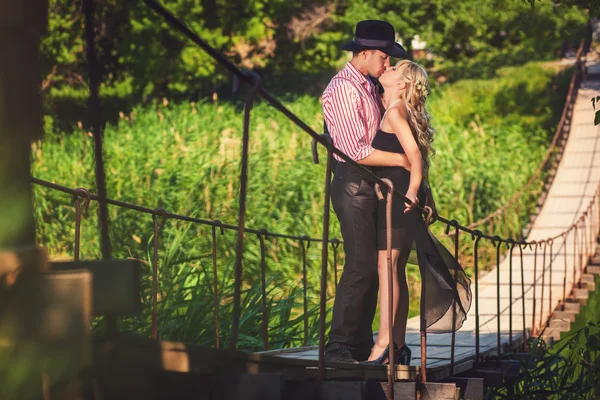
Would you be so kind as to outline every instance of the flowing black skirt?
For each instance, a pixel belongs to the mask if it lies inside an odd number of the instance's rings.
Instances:
[[[472,296],[470,288],[470,280],[456,259],[435,237],[426,227],[423,217],[418,211],[414,210],[404,214],[406,206],[400,198],[394,197],[392,204],[392,248],[402,251],[411,251],[409,262],[418,263],[422,279],[421,298],[421,312],[422,320],[430,333],[446,333],[460,328],[466,319],[471,305]],[[402,168],[396,167],[388,167],[375,169],[377,177],[390,179],[395,189],[402,193],[406,193],[410,180],[410,172]],[[383,250],[387,249],[386,216],[386,191],[383,187],[384,199],[380,201],[378,213],[378,249]],[[425,191],[421,189],[418,195],[420,206],[426,203]],[[414,256],[416,251],[416,261]]]

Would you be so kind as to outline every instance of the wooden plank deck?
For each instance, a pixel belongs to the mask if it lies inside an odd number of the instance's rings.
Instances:
[[[529,233],[527,240],[543,240],[561,233],[577,222],[588,206],[600,183],[600,142],[599,127],[593,126],[594,112],[590,99],[600,94],[600,81],[584,80],[579,90],[573,111],[570,134],[556,174],[541,210]],[[537,269],[534,276],[534,251],[528,248],[523,251],[525,302],[525,321],[527,330],[532,329],[534,299],[536,311],[535,322],[537,326],[545,322],[562,299],[566,252],[566,286],[568,291],[573,282],[574,252],[573,235],[569,235],[566,245],[561,238],[554,240],[551,258],[549,245],[546,255],[546,271],[544,275],[543,247],[538,248]],[[516,246],[513,252],[512,275],[512,298],[510,292],[510,278],[511,270],[510,259],[507,251],[500,265],[500,321],[501,345],[506,347],[511,339],[510,330],[512,321],[512,344],[519,343],[523,338],[523,304],[519,250]],[[497,302],[497,271],[495,267],[479,279],[479,291],[480,352],[483,356],[496,354],[498,325]],[[432,380],[441,379],[454,374],[450,369],[451,334],[435,334],[428,332],[427,359],[428,378]],[[456,334],[455,373],[459,373],[472,367],[475,355],[475,297],[464,325]],[[400,367],[404,379],[413,377],[420,362],[419,316],[408,320],[407,333],[407,344],[411,348],[413,356],[411,367]],[[310,347],[266,352],[261,354],[277,357],[284,363],[293,360],[311,361],[315,367],[318,354],[317,347]],[[600,65],[588,66],[588,72],[596,74],[600,72]],[[552,260],[552,276],[550,281],[549,261]],[[575,280],[581,279],[577,269]],[[474,281],[471,290],[475,296]],[[512,319],[509,311],[512,302]]]

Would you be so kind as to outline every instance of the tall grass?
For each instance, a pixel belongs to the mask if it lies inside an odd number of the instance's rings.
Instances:
[[[521,67],[502,70],[494,80],[464,81],[438,89],[431,97],[430,107],[437,133],[430,178],[440,213],[463,224],[479,219],[505,202],[529,177],[542,158],[566,92],[565,77],[537,63]],[[129,115],[121,114],[118,124],[108,125],[105,132],[105,157],[109,198],[235,224],[237,220],[242,116],[240,102],[207,102],[171,104],[166,100],[152,108],[135,108]],[[252,111],[247,212],[247,226],[284,233],[317,237],[322,234],[324,166],[311,163],[311,138],[265,103],[259,102]],[[160,309],[159,330],[162,338],[208,344],[215,342],[212,278],[211,227],[168,220],[160,236]],[[267,259],[269,331],[272,347],[290,346],[304,342],[301,241],[267,238]],[[86,187],[94,192],[92,136],[80,127],[70,132],[53,132],[33,146],[33,173],[36,177],[72,187]],[[144,316],[121,321],[122,328],[149,335],[151,285],[152,217],[110,206],[111,236],[114,257],[135,257],[147,263],[143,282]],[[52,255],[67,257],[73,255],[74,209],[69,196],[39,187],[34,188],[39,243],[47,245]],[[257,236],[246,236],[243,282],[242,348],[261,349],[260,250]],[[230,320],[235,232],[217,235],[219,310],[222,340],[226,340]],[[320,246],[313,243],[307,251],[309,328],[308,343],[316,339],[320,256]],[[322,115],[319,99],[301,95],[285,105],[318,132],[322,128]],[[94,204],[86,214],[82,236],[82,258],[100,258]],[[417,294],[419,277],[416,267],[408,266],[412,293]],[[332,217],[330,236],[340,238],[339,223]],[[529,209],[523,206],[521,218],[506,222],[519,228]],[[335,293],[335,285],[330,277],[329,298]],[[445,228],[438,223],[433,229],[439,236]],[[418,299],[410,303],[413,315],[418,308]],[[341,269],[343,254],[335,264]],[[461,259],[469,271],[469,259]]]

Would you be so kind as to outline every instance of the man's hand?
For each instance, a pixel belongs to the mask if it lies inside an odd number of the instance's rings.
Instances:
[[[395,166],[398,166],[410,171],[411,164],[410,163],[406,154],[401,154],[395,153],[397,157],[397,162],[399,163]]]
[[[411,165],[406,154],[402,154],[375,149],[375,150],[366,157],[355,161],[360,164],[363,165],[378,167],[401,167],[406,169],[410,171]]]

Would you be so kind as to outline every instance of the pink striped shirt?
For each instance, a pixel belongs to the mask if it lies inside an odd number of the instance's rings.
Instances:
[[[375,85],[350,63],[347,63],[344,69],[334,76],[324,91],[322,99],[324,118],[335,147],[343,152],[354,160],[360,160],[371,154],[373,150],[371,143],[379,127],[381,116],[379,107],[376,98]],[[337,160],[344,162],[338,156],[334,155]]]

